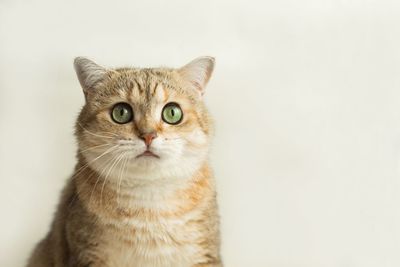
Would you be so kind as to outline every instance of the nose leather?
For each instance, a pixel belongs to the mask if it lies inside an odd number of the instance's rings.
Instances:
[[[157,133],[153,132],[149,133],[144,133],[140,135],[140,137],[145,143],[148,148],[151,144],[154,138],[155,139],[157,137]]]

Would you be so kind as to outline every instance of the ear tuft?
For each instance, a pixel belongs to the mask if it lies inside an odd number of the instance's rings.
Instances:
[[[97,83],[103,80],[107,72],[107,70],[103,67],[98,65],[94,62],[86,58],[82,57],[77,57],[74,61],[74,66],[77,76],[82,88],[85,93],[86,94],[88,90],[93,89]]]
[[[188,82],[193,85],[195,89],[199,91],[200,95],[204,95],[205,88],[210,78],[214,68],[215,63],[215,59],[212,57],[199,57],[189,63],[178,70],[178,72],[184,80]]]

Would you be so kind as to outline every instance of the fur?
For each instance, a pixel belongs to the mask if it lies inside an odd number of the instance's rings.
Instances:
[[[78,143],[77,163],[74,173],[65,186],[49,233],[36,247],[29,260],[27,267],[177,267],[222,266],[220,255],[219,221],[216,199],[215,181],[208,162],[208,153],[213,131],[212,121],[201,97],[213,70],[214,58],[204,57],[194,60],[180,69],[164,68],[141,69],[133,68],[107,69],[85,58],[76,58],[75,69],[87,100],[77,120],[75,133]],[[111,118],[111,108],[120,101],[130,104],[133,111],[133,121],[125,124],[117,124]],[[183,111],[183,120],[177,125],[166,124],[161,118],[163,106],[171,102],[178,103]],[[153,131],[158,136],[153,139],[149,148],[158,158],[150,156],[137,157],[146,150],[146,144],[139,136]]]

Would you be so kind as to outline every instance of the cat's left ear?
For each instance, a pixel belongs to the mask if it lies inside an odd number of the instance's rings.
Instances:
[[[198,91],[200,95],[203,95],[205,91],[205,88],[210,78],[214,68],[215,63],[215,59],[212,57],[199,57],[186,65],[177,70],[178,72],[183,79],[194,87]]]
[[[77,57],[74,61],[74,66],[77,76],[86,97],[90,91],[95,89],[96,85],[100,82],[106,77],[107,73],[107,69],[86,58],[82,57]]]

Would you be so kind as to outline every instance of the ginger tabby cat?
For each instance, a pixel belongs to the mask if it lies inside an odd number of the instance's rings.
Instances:
[[[210,57],[201,57],[178,69],[168,68],[105,68],[85,58],[77,57],[74,64],[86,101],[77,120],[75,133],[78,143],[77,162],[74,173],[65,186],[49,233],[36,247],[29,260],[27,267],[179,267],[222,266],[220,255],[219,219],[216,200],[215,181],[208,163],[208,152],[213,130],[212,121],[201,98],[214,67],[214,59]]]

